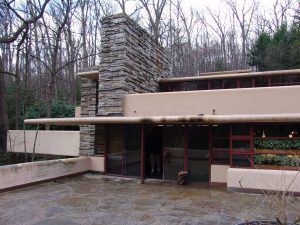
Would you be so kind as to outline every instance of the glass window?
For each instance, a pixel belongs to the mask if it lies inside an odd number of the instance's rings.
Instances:
[[[267,87],[268,85],[268,78],[266,77],[258,77],[256,78],[255,79],[255,87]]]
[[[182,91],[181,83],[177,82],[179,83],[172,83],[168,84],[170,85],[170,90],[171,92],[178,91]]]
[[[181,83],[182,91],[186,91],[197,90],[197,82],[191,81],[185,81],[187,82],[183,82]]]
[[[232,155],[232,166],[235,167],[251,167],[251,162],[252,160],[250,155]]]
[[[169,91],[169,87],[168,84],[160,84],[159,87],[160,92],[168,92]]]
[[[240,83],[240,88],[251,88],[252,86],[252,78],[241,78]]]
[[[249,125],[243,125],[237,124],[239,125],[232,125],[232,135],[235,136],[249,136],[250,134],[250,129]]]
[[[208,88],[208,81],[198,81],[197,84],[197,90],[207,90]]]
[[[237,88],[237,80],[235,79],[224,79],[223,83],[224,82],[223,86],[224,84],[224,89],[228,89]]]
[[[217,126],[213,126],[213,131],[214,137],[225,137],[229,138],[230,136],[230,126],[226,125],[219,125]]]
[[[292,133],[292,137],[300,137],[300,125],[296,124],[273,124],[271,125],[260,125],[254,126],[254,136],[257,137],[267,137],[265,138],[272,137],[276,137],[289,138]]]
[[[211,89],[223,89],[223,80],[211,80]]]
[[[232,149],[235,151],[250,151],[251,149],[250,144],[250,140],[232,140]]]
[[[289,81],[288,77],[286,76],[275,76],[271,78],[271,86],[284,86],[288,85]]]
[[[300,74],[298,75],[289,75],[288,77],[289,83],[290,81],[289,85],[300,85]]]
[[[224,125],[220,125],[218,126],[214,126],[213,129],[213,140],[212,159],[212,163],[215,164],[229,165],[230,163],[230,153],[229,155],[230,149],[230,126]]]

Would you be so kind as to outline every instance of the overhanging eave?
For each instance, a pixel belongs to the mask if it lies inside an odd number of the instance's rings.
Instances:
[[[133,117],[91,117],[69,118],[53,118],[31,119],[27,119],[23,122],[28,125],[52,125],[75,126],[81,125],[114,124],[212,124],[235,123],[269,123],[274,122],[287,123],[291,123],[300,122],[300,113],[288,113],[284,114],[262,114],[240,115],[202,115],[196,116],[192,115],[188,116],[155,116]]]

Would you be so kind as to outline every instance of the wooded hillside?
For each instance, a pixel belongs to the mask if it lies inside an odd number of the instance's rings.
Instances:
[[[200,9],[187,8],[185,0],[34,0],[30,1],[4,0],[0,3],[0,28],[1,32],[0,41],[0,139],[4,150],[6,129],[22,129],[22,122],[24,118],[73,116],[73,108],[79,104],[80,95],[79,91],[80,81],[76,76],[77,71],[99,65],[101,18],[105,16],[121,12],[127,14],[147,29],[159,43],[166,47],[172,60],[172,72],[174,76],[190,76],[209,71],[231,70],[247,68],[249,64],[256,65],[261,70],[300,68],[300,62],[299,4],[297,0],[275,0],[266,11],[256,0],[220,0],[220,8],[214,8],[204,7]]]

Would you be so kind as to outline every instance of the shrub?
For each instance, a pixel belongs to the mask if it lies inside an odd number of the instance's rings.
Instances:
[[[265,140],[261,139],[255,139],[254,143],[255,145],[255,149],[262,149],[281,150],[300,150],[300,140],[296,139],[281,140],[275,139],[269,139]]]
[[[263,154],[261,155],[255,155],[254,159],[254,163],[257,165],[272,165],[289,166],[300,166],[300,156],[295,156],[291,155],[285,156],[269,154]]]

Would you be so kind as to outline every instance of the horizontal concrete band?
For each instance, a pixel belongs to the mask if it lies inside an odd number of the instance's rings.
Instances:
[[[211,124],[234,123],[257,123],[280,122],[300,122],[300,113],[286,113],[282,114],[262,114],[240,115],[218,115],[180,116],[159,116],[137,117],[92,117],[70,118],[54,118],[32,119],[25,119],[25,124],[35,125],[39,124],[50,125],[63,125],[68,126],[84,125],[107,124]]]
[[[221,79],[245,78],[261,77],[280,76],[296,75],[300,75],[300,69],[294,69],[292,70],[282,70],[274,71],[258,72],[238,73],[227,74],[225,73],[221,74],[209,75],[204,75],[190,77],[168,78],[163,78],[159,80],[159,83],[163,84],[164,83],[172,83],[190,81],[210,80]]]

